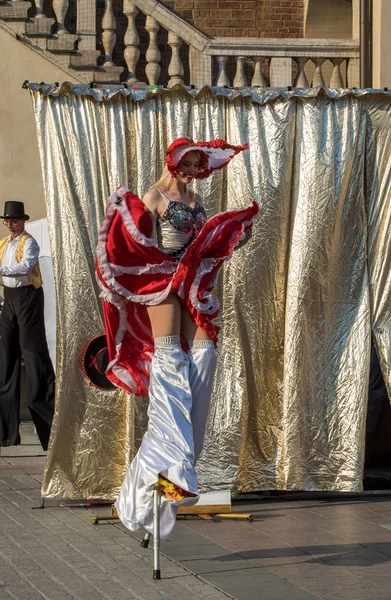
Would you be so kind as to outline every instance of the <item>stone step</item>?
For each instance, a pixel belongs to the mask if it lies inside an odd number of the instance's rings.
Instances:
[[[52,28],[55,23],[54,19],[42,16],[30,20],[26,22],[26,36],[31,37],[52,37]]]
[[[8,21],[13,21],[26,20],[28,17],[27,13],[31,6],[30,2],[23,1],[15,2],[5,1],[0,4],[0,19]]]
[[[70,68],[77,70],[94,70],[98,69],[97,60],[101,55],[100,51],[96,50],[88,50],[84,52],[77,52],[70,57]]]
[[[97,83],[116,83],[120,82],[120,77],[125,68],[117,66],[110,66],[108,67],[100,67],[94,72],[93,77],[93,81]]]
[[[79,39],[77,35],[73,35],[68,33],[62,33],[57,35],[53,35],[49,38],[47,40],[46,48],[48,52],[59,54],[69,54],[76,53],[76,43]]]

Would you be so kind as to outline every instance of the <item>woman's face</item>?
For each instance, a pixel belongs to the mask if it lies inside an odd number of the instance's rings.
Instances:
[[[180,162],[177,168],[177,173],[176,178],[179,182],[187,184],[191,183],[194,177],[198,172],[201,160],[200,153],[196,151],[192,151],[185,154],[185,155]]]

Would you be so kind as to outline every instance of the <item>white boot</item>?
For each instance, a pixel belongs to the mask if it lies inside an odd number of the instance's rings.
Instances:
[[[217,361],[217,353],[212,340],[193,340],[189,342],[190,376],[190,387],[193,400],[191,412],[191,419],[193,427],[194,451],[194,465],[202,451],[206,425],[210,404]]]

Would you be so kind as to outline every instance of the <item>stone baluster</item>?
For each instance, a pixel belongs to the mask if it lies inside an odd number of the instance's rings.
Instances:
[[[342,58],[334,58],[330,59],[333,65],[333,70],[330,82],[330,88],[340,88],[345,87],[341,71],[340,66],[344,59]]]
[[[35,0],[36,13],[32,18],[28,19],[25,25],[25,32],[28,37],[34,37],[49,38],[52,34],[52,27],[56,20],[47,17],[44,13],[44,0]],[[26,2],[12,2],[16,7],[20,6],[23,11],[23,5],[30,8]],[[15,18],[19,19],[19,10],[16,11]],[[27,13],[24,17],[27,18]]]
[[[238,56],[236,59],[236,71],[233,83],[234,88],[235,87],[246,87],[248,84],[245,73],[244,69],[244,65],[246,60],[246,56]]]
[[[53,0],[52,6],[56,17],[56,35],[50,37],[47,41],[47,50],[55,53],[58,52],[73,52],[75,48],[75,44],[78,40],[80,36],[71,34],[66,29],[64,24],[66,15],[69,8],[69,0]]]
[[[37,19],[42,18],[46,18],[46,17],[43,11],[44,0],[35,0],[36,11],[35,18]]]
[[[294,84],[294,87],[301,88],[308,88],[309,84],[305,72],[305,66],[308,61],[308,57],[294,57],[293,59],[297,65],[297,73]]]
[[[69,6],[69,0],[53,0],[52,6],[56,17],[57,25],[57,32],[56,30],[57,35],[69,34],[64,25],[65,17],[67,13]]]
[[[150,16],[147,16],[145,27],[149,34],[149,45],[146,54],[147,65],[145,69],[149,84],[152,85],[156,85],[161,72],[161,65],[160,67],[161,56],[157,42],[157,34],[160,28],[159,24],[156,19]]]
[[[183,76],[184,74],[184,68],[182,63],[180,57],[179,51],[182,44],[182,39],[177,35],[169,31],[168,40],[168,44],[171,48],[172,54],[171,60],[168,68],[168,72],[170,79],[168,83],[169,87],[172,87],[177,84],[184,84]]]
[[[326,59],[322,57],[311,58],[312,61],[315,65],[315,70],[312,83],[312,87],[325,87],[325,82],[323,78],[322,70],[322,66]]]
[[[251,86],[256,87],[267,87],[267,82],[263,74],[263,67],[264,57],[253,57],[254,65],[254,71],[251,83]]]
[[[136,17],[139,12],[135,4],[132,0],[124,0],[124,6],[123,11],[128,19],[128,25],[124,39],[125,46],[124,55],[128,70],[128,77],[127,81],[130,85],[138,82],[136,75],[136,67],[140,56],[140,52],[139,48],[140,38],[137,30],[135,21]]]
[[[114,66],[112,59],[112,55],[113,51],[116,41],[116,20],[114,15],[113,6],[113,0],[105,0],[105,10],[102,22],[102,42],[105,54],[103,67],[106,68]]]
[[[227,75],[225,69],[225,67],[229,57],[227,56],[217,56],[216,58],[218,65],[218,71],[216,81],[216,86],[221,87],[225,86],[229,87],[230,83]]]

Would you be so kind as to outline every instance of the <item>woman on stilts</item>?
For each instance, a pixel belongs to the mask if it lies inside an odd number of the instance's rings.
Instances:
[[[162,176],[145,195],[141,201],[126,188],[120,188],[109,199],[105,220],[100,232],[97,250],[97,274],[101,286],[110,361],[106,374],[113,383],[136,395],[149,395],[149,423],[140,448],[125,477],[116,505],[120,520],[131,530],[144,529],[153,532],[152,496],[156,485],[162,492],[160,536],[170,540],[178,506],[196,503],[199,498],[195,465],[202,449],[216,365],[216,345],[219,328],[215,322],[219,308],[217,299],[211,292],[223,262],[229,258],[234,250],[246,243],[251,234],[252,221],[259,207],[253,202],[248,208],[228,211],[208,220],[200,197],[188,188],[194,178],[208,177],[214,170],[223,168],[237,154],[248,146],[233,146],[222,140],[195,143],[181,137],[170,145],[166,153],[167,164]]]

